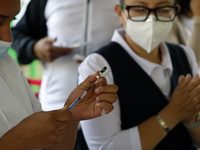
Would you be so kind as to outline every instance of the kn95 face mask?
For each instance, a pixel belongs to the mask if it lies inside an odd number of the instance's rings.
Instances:
[[[169,33],[172,27],[172,22],[165,22],[157,21],[155,16],[154,15],[150,15],[148,19],[146,21],[138,22],[133,21],[129,19],[128,21],[124,15],[123,16],[127,24],[126,25],[126,33],[130,36],[132,40],[146,51],[149,53],[155,49],[161,42],[165,40],[165,39]]]

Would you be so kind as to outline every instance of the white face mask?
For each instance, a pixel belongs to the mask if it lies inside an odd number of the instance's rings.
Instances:
[[[0,61],[5,57],[8,52],[9,49],[12,43],[12,42],[1,41],[0,39]]]
[[[165,40],[165,39],[169,33],[172,27],[172,21],[168,22],[166,22],[156,21],[156,19],[154,15],[150,15],[148,19],[146,21],[142,22],[136,22],[129,19],[128,21],[124,15],[123,16],[127,23],[126,26],[126,33],[130,36],[133,41],[149,53],[157,47],[161,42]]]

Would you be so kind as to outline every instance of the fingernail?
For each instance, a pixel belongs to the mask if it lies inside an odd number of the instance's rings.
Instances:
[[[99,100],[99,96],[98,97],[97,95],[96,100]]]
[[[187,73],[186,78],[189,79],[190,77],[189,73],[188,75]]]
[[[193,77],[195,78],[199,78],[199,75],[197,74]]]
[[[103,78],[98,79],[101,81],[99,82],[103,82]]]
[[[100,106],[100,103],[96,103],[96,106]]]
[[[96,88],[95,91],[95,93],[98,93],[99,92],[99,88]]]

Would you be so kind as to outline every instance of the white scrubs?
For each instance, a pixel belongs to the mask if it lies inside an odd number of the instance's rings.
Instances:
[[[34,94],[21,70],[18,65],[9,54],[4,59],[0,61],[0,137],[1,137],[9,130],[16,125],[25,118],[35,112],[41,111],[41,106],[38,100],[36,99]]]

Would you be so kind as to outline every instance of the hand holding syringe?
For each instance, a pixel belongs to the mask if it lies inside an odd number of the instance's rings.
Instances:
[[[83,98],[95,83],[94,83],[86,89],[73,103],[69,106],[69,111]],[[95,77],[97,78],[101,76],[105,76],[104,77],[111,71],[106,67],[105,67],[98,73],[100,74]],[[103,108],[102,111],[102,115],[105,115],[105,112]]]

